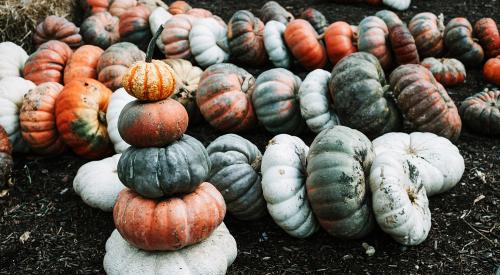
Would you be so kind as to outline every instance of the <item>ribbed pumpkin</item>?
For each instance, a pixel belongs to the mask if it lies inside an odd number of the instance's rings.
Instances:
[[[267,1],[261,8],[259,14],[260,18],[265,24],[270,21],[273,20],[281,23],[285,25],[287,25],[290,21],[294,19],[294,16],[284,8],[278,3],[275,1]]]
[[[113,211],[114,224],[123,238],[136,247],[145,250],[177,250],[189,245],[197,243],[205,239],[222,223],[226,210],[226,206],[220,192],[209,183],[205,182],[198,187],[194,192],[178,197],[173,197],[160,200],[143,198],[135,192],[127,189],[120,192]]]
[[[149,26],[149,17],[151,13],[150,9],[143,5],[138,5],[127,10],[120,16],[119,25],[119,33],[122,41],[130,42],[138,46],[142,50],[146,50],[147,47],[152,35]]]
[[[464,66],[459,60],[455,59],[445,59],[447,58],[439,59],[430,57],[423,60],[421,64],[422,65],[431,71],[436,80],[444,86],[452,86],[465,83],[466,71]]]
[[[358,50],[361,52],[365,52],[373,54],[377,58],[381,65],[384,70],[390,70],[393,66],[393,58],[389,44],[389,37],[388,39],[389,31],[387,26],[383,20],[375,16],[368,16],[362,20],[359,24],[358,29]]]
[[[113,0],[110,5],[109,8],[109,13],[114,16],[119,17],[126,11],[131,8],[135,7],[139,3],[135,0]]]
[[[80,77],[97,79],[97,64],[103,52],[101,48],[95,46],[89,45],[84,45],[76,50],[72,55],[67,64],[64,70],[64,84],[68,83],[72,80]]]
[[[11,176],[13,165],[12,150],[12,146],[10,142],[7,134],[4,128],[0,125],[0,188],[2,189],[8,186]]]
[[[168,5],[162,0],[137,0],[139,5],[143,5],[148,8],[151,12],[155,10],[155,9],[159,7],[165,9],[165,10],[168,9]]]
[[[264,45],[270,60],[275,67],[288,68],[290,67],[292,62],[290,53],[285,43],[284,38],[284,32],[286,28],[284,24],[277,21],[272,20],[267,22],[264,28]]]
[[[324,38],[326,47],[327,54],[331,63],[334,65],[338,63],[342,58],[351,54],[357,51],[357,34],[353,28],[347,22],[339,21],[334,23],[327,27],[324,34]]]
[[[195,20],[191,30],[189,33],[189,43],[191,50],[191,52],[198,65],[203,68],[206,68],[214,64],[226,62],[229,58],[229,44],[227,38],[227,27],[223,21],[216,19],[216,17],[212,17],[208,18],[203,18]]]
[[[408,27],[415,40],[418,51],[421,58],[430,57],[435,57],[439,55],[443,52],[444,48],[443,33],[445,28],[444,25],[444,18],[442,14],[438,17],[435,14],[428,12],[416,14],[410,21]]]
[[[11,42],[8,41],[0,43],[0,80],[5,77],[18,77],[22,76],[23,69],[27,59],[28,59],[28,55],[25,50],[21,47]]]
[[[413,128],[422,132],[430,132],[447,138],[453,141],[457,140],[460,134],[461,128],[461,122],[457,108],[442,85],[436,81],[431,72],[421,65],[408,64],[399,67],[391,73],[390,78],[391,86],[399,108],[407,120],[411,123]]]
[[[491,58],[484,64],[483,71],[483,75],[486,80],[498,86],[500,86],[500,55],[496,56],[498,57]]]
[[[36,47],[50,40],[58,40],[67,44],[72,48],[78,48],[82,43],[82,37],[79,33],[80,29],[73,23],[67,20],[66,18],[52,15],[45,18],[41,23],[37,25],[35,32],[33,36],[33,41]]]
[[[500,35],[495,21],[491,18],[482,18],[476,22],[474,28],[474,32],[475,36],[479,39],[479,42],[482,46],[484,50],[487,57],[494,57],[500,54]]]
[[[120,40],[119,25],[119,18],[114,16],[107,12],[101,12],[93,15],[85,19],[81,26],[81,33],[86,44],[89,44],[97,46],[103,49],[106,49]]]
[[[109,5],[109,0],[80,0],[80,3],[86,15],[94,14],[100,12],[106,11],[108,9]]]
[[[222,63],[213,65],[206,69],[201,76],[198,89],[196,96],[196,102],[204,118],[215,128],[222,131],[235,132],[247,130],[255,126],[256,120],[251,100],[251,95],[255,87],[255,80],[253,76],[243,69],[228,63]]]
[[[470,129],[475,132],[487,135],[498,136],[500,135],[500,90],[486,90],[476,94],[464,100],[460,106],[460,114],[464,124]]]
[[[263,22],[249,11],[245,10],[241,10],[234,13],[228,24],[228,38],[231,56],[237,61],[246,64],[257,66],[263,65],[268,61],[263,39],[264,26]]]
[[[444,34],[444,43],[448,50],[448,55],[458,59],[467,66],[476,66],[480,64],[485,56],[482,47],[478,43],[474,41],[472,35],[473,30],[469,21],[466,18],[458,17],[450,20],[446,26]]]
[[[191,50],[189,44],[189,34],[192,27],[192,23],[196,19],[190,15],[182,14],[175,15],[169,20],[164,24],[164,29],[159,39],[161,45],[159,46],[160,50],[164,53],[167,58],[176,58],[191,59]]]
[[[152,12],[148,20],[151,33],[154,35],[158,29],[173,17],[165,8],[159,7],[152,11]],[[159,49],[163,52],[164,45],[159,37],[157,40],[156,38],[156,44]]]
[[[65,151],[66,147],[57,130],[55,112],[55,102],[63,87],[61,84],[54,82],[46,82],[39,85],[35,88],[29,91],[24,97],[22,106],[19,114],[21,133],[23,138],[35,152],[42,154],[51,155],[59,154]]]
[[[300,14],[300,18],[305,20],[308,21],[318,34],[322,35],[329,24],[325,16],[319,11],[313,8],[307,8]]]
[[[109,98],[113,92],[96,80],[85,78],[80,78],[72,81],[66,85],[57,98],[55,104],[55,111],[57,128],[64,142],[77,154],[83,157],[94,159],[101,158],[108,156],[113,152],[112,145],[109,138],[106,126],[106,114]]]
[[[63,72],[66,65],[72,54],[71,48],[65,43],[55,40],[50,40],[39,47],[36,52],[30,55],[24,66],[23,73],[25,79],[29,80],[38,85],[45,82],[54,82],[63,83]]]
[[[173,1],[169,6],[169,7],[168,11],[172,14],[174,15],[179,14],[183,14],[193,8],[186,2],[184,1]]]
[[[290,22],[285,29],[284,38],[292,54],[305,69],[312,70],[322,68],[326,65],[327,59],[326,51],[323,45],[318,39],[318,34],[314,29],[309,22],[302,19],[297,19]]]
[[[185,12],[187,13],[185,14],[193,16],[196,18],[208,18],[213,16],[213,14],[208,10],[201,8],[193,8],[189,10]]]

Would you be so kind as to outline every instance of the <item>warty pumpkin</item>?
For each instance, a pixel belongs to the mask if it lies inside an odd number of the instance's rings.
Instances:
[[[8,187],[9,182],[11,178],[11,174],[13,166],[12,150],[12,146],[10,142],[7,134],[4,128],[0,125],[0,188]]]
[[[284,38],[284,34],[286,27],[284,24],[277,21],[272,20],[267,22],[264,28],[263,39],[265,48],[270,60],[275,67],[288,68],[290,67],[292,62],[291,55],[285,43]]]
[[[193,22],[195,21],[195,18],[189,15],[182,14],[175,15],[164,24],[164,29],[161,34],[159,40],[159,48],[165,55],[168,58],[191,59],[191,49],[189,43],[189,34],[191,30]]]
[[[496,56],[498,57],[491,58],[484,64],[483,69],[483,75],[486,81],[490,82],[498,86],[500,86],[500,55]]]
[[[38,85],[45,82],[54,82],[63,83],[63,72],[66,65],[72,54],[71,48],[65,43],[55,40],[51,40],[39,46],[36,52],[30,55],[24,66],[23,73],[25,79],[29,80]]]
[[[122,139],[118,130],[118,122],[120,114],[122,110],[127,104],[136,99],[130,95],[122,88],[120,88],[114,91],[109,100],[108,107],[106,111],[107,130],[109,135],[109,137],[114,146],[115,152],[120,154],[124,152],[130,145]]]
[[[21,47],[11,42],[7,41],[0,43],[0,80],[5,77],[17,77],[22,76],[24,66],[28,57],[28,55],[25,50]]]
[[[467,66],[475,66],[480,65],[484,57],[484,53],[482,47],[476,42],[474,40],[472,36],[473,29],[469,21],[465,18],[461,17],[457,17],[450,20],[446,26],[444,33],[444,42],[450,56],[455,57]]]
[[[77,48],[83,44],[82,37],[79,33],[80,29],[73,23],[67,20],[66,18],[53,15],[47,17],[41,22],[37,26],[35,32],[33,36],[33,41],[36,47],[50,40],[57,40],[65,43],[69,45],[73,49]]]
[[[267,54],[265,48],[263,39],[264,25],[260,19],[247,10],[241,10],[234,13],[228,24],[228,31],[227,35],[229,44],[230,53],[232,58],[239,62],[250,65],[259,66],[264,65],[267,61]]]
[[[358,50],[361,52],[365,52],[373,54],[378,60],[383,69],[387,71],[391,69],[393,65],[393,57],[390,49],[388,36],[389,32],[387,26],[383,20],[375,16],[368,16],[362,20],[359,24],[358,29]]]
[[[292,54],[305,69],[312,70],[322,68],[326,65],[327,59],[326,51],[323,45],[318,39],[318,34],[307,20],[300,19],[295,19],[288,24],[285,30],[284,35],[285,41]]]
[[[319,11],[313,8],[306,8],[300,15],[300,19],[302,19],[308,21],[314,29],[319,35],[322,35],[329,24],[325,16]]]
[[[500,55],[500,35],[495,21],[491,18],[482,18],[476,22],[474,28],[474,32],[475,36],[479,39],[479,42],[482,46],[484,50],[487,57],[494,57]]]
[[[496,136],[500,136],[500,90],[491,90],[485,89],[484,91],[467,98],[461,103],[459,111],[464,124],[470,129],[475,132],[487,135]]]
[[[465,83],[466,73],[465,66],[458,60],[453,58],[449,59],[444,58],[442,59],[437,59],[432,57],[428,57],[422,61],[421,65],[429,69],[437,81],[446,87]]]
[[[261,8],[259,12],[260,19],[266,24],[270,21],[276,21],[282,23],[283,25],[287,25],[290,21],[294,19],[294,16],[279,4],[278,2],[274,1],[267,1]]]
[[[147,47],[152,35],[150,31],[149,24],[149,17],[151,13],[150,9],[143,5],[138,5],[127,10],[120,16],[119,25],[119,33],[122,41],[130,42],[138,46],[142,50],[146,50]]]
[[[200,67],[206,68],[214,64],[226,62],[229,58],[229,44],[227,38],[227,26],[213,17],[205,18],[195,20],[189,33],[189,43],[192,55]]]
[[[137,0],[113,0],[110,5],[109,8],[109,13],[114,16],[119,17],[126,11],[138,5],[138,4]]]
[[[68,83],[72,80],[80,77],[97,79],[97,64],[103,52],[101,48],[95,46],[89,45],[84,45],[76,50],[72,55],[69,60],[64,70],[64,84]]]
[[[339,21],[332,24],[326,28],[324,35],[326,50],[328,57],[330,61],[333,65],[337,64],[342,58],[351,54],[357,51],[357,28],[356,30],[351,26],[347,22]]]
[[[168,11],[172,14],[174,15],[179,14],[183,14],[193,8],[186,2],[184,1],[173,1],[169,6],[169,7]]]
[[[444,18],[443,14],[436,16],[435,14],[428,12],[424,12],[416,15],[410,20],[408,27],[415,40],[419,55],[423,58],[428,57],[437,57],[443,52],[444,48],[443,34],[445,29],[444,22]]]
[[[97,46],[103,49],[106,49],[120,40],[119,25],[119,18],[114,16],[107,12],[101,12],[93,15],[89,17],[84,20],[81,26],[81,33],[86,44],[89,44]]]
[[[110,0],[80,0],[80,3],[86,16],[100,12],[104,12],[108,9]]]

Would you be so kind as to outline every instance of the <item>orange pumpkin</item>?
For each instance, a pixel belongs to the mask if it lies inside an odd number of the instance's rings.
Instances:
[[[80,0],[81,6],[82,6],[84,11],[87,15],[96,13],[106,11],[109,5],[109,0]]]
[[[107,12],[100,12],[89,17],[85,19],[81,26],[81,33],[86,44],[96,45],[102,48],[102,49],[106,49],[120,40],[119,27],[119,18],[114,16]]]
[[[440,55],[444,48],[443,33],[445,28],[444,25],[444,18],[442,14],[439,17],[432,13],[428,12],[424,12],[418,14],[413,17],[409,23],[408,27],[411,33],[414,38],[420,57],[434,57]]]
[[[101,48],[95,46],[89,45],[84,45],[76,50],[71,57],[65,68],[64,73],[64,84],[68,83],[72,80],[80,77],[97,79],[97,64],[99,59],[103,52]]]
[[[303,66],[308,70],[312,70],[322,68],[326,65],[327,59],[326,51],[323,45],[318,39],[318,34],[307,20],[300,19],[295,19],[288,24],[285,30],[284,35],[285,41],[292,54],[299,62]]]
[[[176,59],[191,59],[191,52],[189,44],[189,34],[192,27],[192,23],[194,22],[195,18],[192,16],[184,14],[175,15],[169,20],[164,24],[164,29],[160,37],[161,44],[163,45],[163,49],[159,49],[164,53],[166,57]]]
[[[10,142],[7,134],[4,128],[0,125],[0,188],[7,187],[9,182],[12,170],[13,165],[12,152],[12,146]]]
[[[483,18],[476,22],[474,29],[475,35],[478,39],[485,52],[487,57],[494,57],[500,54],[500,35],[495,21],[491,18]]]
[[[193,8],[186,2],[184,1],[173,1],[169,6],[169,7],[168,11],[173,15],[179,14],[183,14]]]
[[[490,58],[484,65],[483,70],[483,74],[486,80],[498,86],[500,86],[500,55],[499,55],[494,58]]]
[[[151,31],[149,25],[149,17],[151,13],[150,9],[143,5],[138,5],[127,10],[120,16],[119,25],[119,33],[122,41],[130,42],[138,46],[140,49],[145,50],[151,37]]]
[[[325,41],[327,54],[331,63],[334,65],[344,57],[349,55],[355,52],[357,52],[357,48],[356,44],[357,40],[357,34],[355,29],[347,23],[342,21],[338,21],[330,25],[325,31],[324,37]]]
[[[148,199],[129,189],[125,189],[119,193],[113,212],[114,223],[123,238],[136,247],[145,250],[177,250],[189,245],[197,243],[207,238],[222,222],[226,212],[226,206],[223,198],[219,191],[210,183],[204,182],[193,192],[182,196],[163,199]]]
[[[66,144],[77,154],[84,157],[94,159],[102,158],[110,155],[113,151],[113,147],[108,135],[106,124],[106,112],[109,99],[112,93],[108,88],[96,80],[87,78],[78,78],[65,85],[64,88],[57,98],[55,104],[56,122],[58,131]]]
[[[75,26],[76,25],[66,19],[66,18],[53,15],[46,17],[44,21],[37,25],[35,33],[33,36],[33,40],[36,47],[50,40],[58,40],[67,44],[72,48],[76,48],[83,44],[82,37],[79,33],[79,28]]]
[[[229,46],[232,57],[233,57],[238,61],[245,64],[260,66],[265,64],[268,59],[264,44],[263,36],[264,28],[263,22],[249,11],[245,10],[241,10],[234,13],[228,24],[228,31],[227,35],[229,42]]]
[[[21,133],[23,138],[35,152],[46,155],[53,155],[61,153],[65,151],[66,147],[59,134],[56,126],[55,107],[55,102],[63,87],[61,84],[54,82],[46,82],[29,91],[24,97],[22,106],[20,110],[20,123]]]
[[[39,47],[28,59],[25,64],[23,71],[24,78],[33,82],[38,85],[45,82],[54,82],[63,83],[63,71],[66,64],[72,54],[71,48],[65,43],[55,40],[50,40]]]
[[[126,11],[131,8],[137,6],[138,2],[135,0],[113,0],[109,8],[109,13],[114,16],[119,17]]]
[[[212,17],[213,15],[211,12],[205,9],[201,8],[192,8],[185,13],[188,15],[190,15],[199,18],[205,18]]]

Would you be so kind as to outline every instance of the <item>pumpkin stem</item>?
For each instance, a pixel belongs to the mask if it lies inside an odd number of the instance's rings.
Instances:
[[[318,41],[323,39],[325,35],[325,33],[323,33],[319,35],[318,34],[317,39]]]
[[[444,20],[444,16],[442,12],[440,15],[439,13],[438,19],[438,23],[437,21],[438,28],[441,33],[442,34],[443,34],[445,29]]]
[[[99,122],[104,123],[102,124],[107,124],[106,115],[106,113],[102,111],[99,111],[98,114],[98,118]]]
[[[161,25],[160,26],[156,32],[153,36],[148,45],[146,55],[146,61],[147,63],[151,63],[154,51],[155,45],[156,47],[156,42],[158,38],[162,32],[165,26]]]

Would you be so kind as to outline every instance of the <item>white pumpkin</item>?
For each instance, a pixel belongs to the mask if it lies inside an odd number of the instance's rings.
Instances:
[[[311,207],[307,199],[305,183],[306,179],[306,160],[309,148],[302,140],[297,137],[284,134],[280,134],[271,139],[263,156],[261,165],[263,194],[270,214],[276,223],[285,231],[292,236],[300,238],[305,238],[311,235],[318,230],[319,226],[312,211]]]
[[[209,67],[211,65],[228,61],[229,57],[229,46],[227,36],[227,26],[220,21],[211,17],[209,18],[203,18],[195,21],[189,34],[189,41],[191,52],[199,66],[203,68]]]
[[[418,174],[425,188],[427,196],[431,196],[442,193],[451,189],[458,183],[464,173],[465,167],[464,160],[456,146],[447,139],[436,135],[432,133],[424,133],[416,132],[411,134],[401,133],[388,133],[378,138],[373,141],[374,150],[376,155],[383,154],[384,152],[391,151],[401,156],[401,160],[411,167],[414,172]]]
[[[34,83],[21,77],[16,77],[8,76],[10,77],[5,77],[0,80],[0,125],[3,126],[9,137],[10,142],[13,146],[13,152],[27,152],[29,148],[28,144],[22,139],[20,128],[19,116],[19,112],[22,105],[24,95],[30,90],[36,87]]]
[[[329,93],[328,84],[331,74],[327,71],[320,69],[316,69],[308,74],[300,86],[298,94],[299,94],[300,107],[302,116],[305,119],[308,126],[314,133],[318,133],[323,130],[340,124],[339,118],[334,112]]]
[[[92,161],[85,164],[80,167],[73,181],[73,189],[82,199],[89,206],[100,209],[104,211],[111,212],[113,208],[119,192],[125,188],[119,179],[117,173],[117,165],[121,155],[120,153],[115,155],[98,161]]]
[[[284,33],[286,25],[282,23],[277,21],[272,20],[267,22],[264,29],[264,44],[265,48],[270,60],[274,65],[275,67],[288,68],[290,67],[292,59],[284,40]]]
[[[411,0],[383,0],[383,3],[388,6],[394,9],[402,11],[408,9],[411,3]]]
[[[22,76],[22,72],[26,61],[28,59],[28,55],[24,49],[14,43],[8,41],[0,43],[0,79],[11,76],[14,77]]]
[[[109,275],[132,275],[141,274],[168,275],[172,274],[181,275],[202,275],[200,274],[220,275],[225,274],[228,268],[234,261],[237,255],[237,246],[235,240],[223,222],[208,238],[201,242],[176,251],[160,251],[150,252],[138,249],[134,247],[121,237],[118,231],[114,230],[106,243],[106,253],[104,257],[103,265],[105,272]]]
[[[123,153],[130,145],[123,140],[120,135],[118,131],[118,120],[121,112],[125,105],[132,101],[137,99],[127,93],[124,88],[118,88],[112,95],[109,100],[107,112],[106,111],[107,128],[110,139],[112,141],[116,153]]]
[[[157,7],[151,14],[149,17],[149,24],[152,35],[154,35],[161,25],[162,25],[168,21],[172,16],[165,8],[161,7]],[[164,46],[161,40],[161,37],[159,37],[156,42],[157,45],[159,49],[163,50]]]

